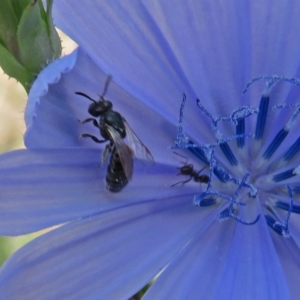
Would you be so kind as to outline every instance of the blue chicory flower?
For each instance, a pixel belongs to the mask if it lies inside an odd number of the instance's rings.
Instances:
[[[299,185],[297,181],[299,160],[298,121],[299,97],[298,77],[300,47],[298,5],[289,1],[190,1],[133,2],[73,1],[60,0],[54,6],[54,21],[82,46],[73,53],[53,63],[41,73],[31,90],[25,116],[27,127],[25,142],[28,149],[1,155],[0,231],[5,235],[23,234],[58,224],[66,224],[38,238],[21,249],[3,265],[0,275],[0,299],[66,298],[75,299],[127,299],[160,273],[155,282],[145,295],[144,299],[296,299],[298,294],[299,255]],[[95,166],[100,162],[100,147],[90,139],[77,139],[84,132],[99,136],[98,129],[89,124],[82,125],[77,121],[87,118],[88,100],[74,93],[79,90],[96,99],[102,93],[107,74],[114,76],[105,97],[112,100],[115,109],[123,115],[153,154],[156,164],[154,168],[135,161],[134,179],[120,193],[114,194],[104,189],[106,169]],[[176,167],[182,173],[181,157],[173,153],[171,146],[188,149],[180,152],[197,171],[206,166],[202,172],[209,177],[209,182],[177,184]],[[287,77],[272,75],[257,77],[262,74],[283,74]]]

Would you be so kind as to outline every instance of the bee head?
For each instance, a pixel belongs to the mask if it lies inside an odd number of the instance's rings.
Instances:
[[[102,115],[112,109],[113,105],[111,101],[105,100],[105,98],[104,97],[106,93],[110,82],[112,77],[109,75],[105,83],[104,90],[101,96],[99,101],[96,101],[86,94],[81,92],[75,92],[75,94],[82,96],[88,99],[94,103],[90,104],[88,111],[92,116],[97,117],[101,116]]]
[[[103,98],[101,100],[96,102],[96,101],[92,103],[89,107],[88,111],[92,116],[96,117],[100,116],[110,110],[113,106],[112,102],[108,101]]]

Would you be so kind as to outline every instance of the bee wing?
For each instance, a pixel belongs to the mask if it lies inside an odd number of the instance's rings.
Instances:
[[[155,164],[154,158],[149,150],[143,143],[139,138],[134,132],[129,125],[125,119],[124,118],[124,123],[126,130],[126,134],[128,141],[128,143],[130,147],[133,151],[135,156],[140,159],[146,160],[152,163],[153,164]]]
[[[110,136],[113,141],[118,153],[120,157],[121,163],[128,181],[130,181],[132,177],[133,171],[133,152],[130,148],[124,141],[116,130],[112,127],[108,125],[106,125]]]

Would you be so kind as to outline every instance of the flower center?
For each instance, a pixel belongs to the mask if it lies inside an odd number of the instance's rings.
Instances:
[[[289,237],[289,221],[291,213],[300,213],[300,206],[294,205],[293,195],[300,194],[300,186],[294,178],[300,174],[300,166],[295,165],[296,157],[300,150],[300,137],[294,141],[285,141],[295,124],[300,111],[300,104],[286,103],[276,105],[271,108],[273,112],[287,110],[292,111],[284,126],[272,137],[272,130],[266,126],[268,118],[272,116],[270,109],[270,90],[280,81],[285,81],[300,86],[300,80],[293,78],[288,78],[280,76],[261,76],[249,81],[243,93],[255,82],[261,80],[266,80],[266,87],[258,107],[243,106],[236,109],[230,116],[220,117],[213,116],[202,104],[197,98],[196,102],[201,111],[211,122],[212,133],[215,137],[216,142],[207,144],[197,144],[188,138],[183,131],[183,114],[186,98],[184,93],[180,110],[179,127],[174,149],[182,148],[188,149],[202,161],[210,167],[209,179],[205,191],[194,197],[194,204],[201,207],[220,204],[224,208],[218,215],[218,219],[222,221],[231,218],[245,225],[253,225],[258,222],[261,216],[274,231],[283,236]],[[220,129],[220,124],[228,124],[235,129],[231,136],[224,137]],[[247,123],[255,124],[251,131]],[[278,148],[283,152],[278,154]]]

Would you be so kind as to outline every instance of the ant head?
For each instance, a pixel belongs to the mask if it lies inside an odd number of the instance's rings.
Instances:
[[[176,175],[192,175],[193,171],[194,171],[193,166],[194,165],[189,164],[191,165],[185,165],[179,168],[177,169],[179,169],[179,173]]]
[[[112,102],[109,101],[104,99],[102,96],[100,100],[96,102],[96,101],[91,104],[90,105],[88,111],[92,116],[96,117],[100,116],[108,111],[112,109],[113,105]]]

